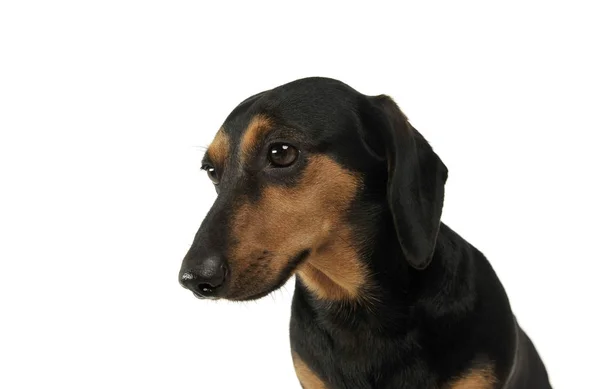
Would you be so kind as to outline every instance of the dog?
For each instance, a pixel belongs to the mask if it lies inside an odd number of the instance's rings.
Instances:
[[[217,199],[205,217],[182,264],[178,280],[197,297],[238,301],[258,299],[281,287],[292,275],[296,275],[290,326],[292,361],[303,389],[381,388],[440,389],[551,389],[546,369],[534,346],[515,319],[504,288],[484,255],[441,221],[445,183],[449,171],[420,133],[412,126],[393,100],[386,95],[368,96],[337,80],[316,77],[301,79],[255,95],[240,103],[229,115],[208,148],[201,165],[216,188]]]

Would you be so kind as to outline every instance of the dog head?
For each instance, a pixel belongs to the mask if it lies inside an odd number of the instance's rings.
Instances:
[[[389,216],[404,258],[413,268],[424,269],[431,260],[439,227],[447,169],[425,140],[409,123],[394,102],[387,96],[369,97],[336,80],[321,78],[309,78],[293,82],[248,98],[235,108],[216,135],[203,160],[203,168],[214,184],[219,195],[202,223],[183,262],[179,276],[181,284],[197,296],[241,300],[257,299],[280,287],[295,273],[316,298],[330,300],[360,299],[372,285],[368,257],[382,220]]]

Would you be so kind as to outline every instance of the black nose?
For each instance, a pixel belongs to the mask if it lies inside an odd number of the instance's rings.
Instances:
[[[203,260],[197,265],[192,268],[187,269],[181,272],[180,277],[180,282],[182,286],[192,291],[198,298],[209,297],[216,297],[226,284],[228,274],[228,270],[224,260],[217,256],[212,256]]]

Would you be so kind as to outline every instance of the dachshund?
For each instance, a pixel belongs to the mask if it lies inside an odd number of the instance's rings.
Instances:
[[[217,198],[204,219],[181,266],[179,282],[197,297],[238,301],[258,299],[278,289],[296,275],[290,326],[292,359],[298,379],[304,389],[404,389],[551,389],[547,372],[535,348],[514,317],[505,290],[485,256],[441,221],[448,169],[421,134],[410,123],[394,101],[386,95],[368,96],[335,79],[315,77],[297,80],[253,96],[240,103],[227,118],[204,155],[202,166],[217,191]]]

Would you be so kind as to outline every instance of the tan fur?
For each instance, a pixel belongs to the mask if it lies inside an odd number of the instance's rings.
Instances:
[[[452,381],[444,388],[449,389],[491,389],[495,387],[497,380],[491,367],[492,366],[487,366],[487,367],[469,370],[467,374]]]
[[[230,151],[229,150],[230,144],[228,135],[224,131],[222,127],[217,133],[214,138],[211,144],[207,150],[207,153],[212,163],[222,166],[224,165],[228,155]]]
[[[359,296],[360,287],[364,284],[366,279],[365,270],[357,257],[356,250],[348,243],[353,239],[350,235],[348,229],[344,229],[338,232],[337,243],[324,247],[316,252],[314,256],[312,257],[298,268],[297,273],[306,286],[319,298],[333,300],[341,300],[349,298],[353,299]]]
[[[297,377],[304,389],[327,389],[327,388],[323,381],[303,362],[295,352],[293,352],[292,356],[295,370]]]
[[[230,254],[232,270],[232,298],[238,297],[235,289],[241,290],[239,298],[246,294],[256,294],[271,286],[294,257],[304,250],[310,249],[311,253],[307,260],[298,270],[299,277],[318,298],[335,300],[356,298],[367,279],[365,268],[360,262],[347,224],[343,218],[361,183],[359,176],[347,170],[327,156],[311,156],[299,183],[291,188],[280,186],[266,186],[256,204],[246,200],[234,212],[234,221],[232,227],[232,236],[237,243]]]
[[[272,128],[272,123],[271,119],[264,115],[256,115],[251,120],[243,136],[241,143],[241,150],[242,162],[246,161],[254,152],[256,147],[260,142]]]

